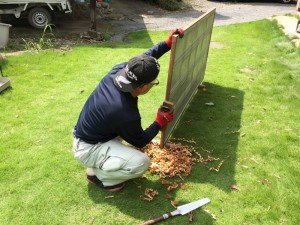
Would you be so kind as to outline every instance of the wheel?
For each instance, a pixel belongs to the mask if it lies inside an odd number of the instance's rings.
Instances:
[[[31,26],[37,29],[44,29],[44,27],[52,22],[52,18],[49,12],[45,9],[40,7],[36,7],[36,8],[31,9],[28,16],[28,21]]]

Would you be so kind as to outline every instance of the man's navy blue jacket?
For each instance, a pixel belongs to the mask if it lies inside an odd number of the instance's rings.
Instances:
[[[113,68],[100,82],[96,88],[91,94],[87,100],[81,112],[74,130],[74,135],[79,138],[88,143],[95,144],[99,142],[106,142],[119,136],[127,142],[134,146],[141,148],[150,142],[157,134],[159,132],[160,126],[157,122],[154,122],[144,131],[141,125],[141,119],[138,107],[138,97],[134,97],[128,92],[122,92],[114,84],[113,79],[116,73],[127,65],[127,62],[124,62],[113,67]],[[165,42],[160,42],[144,53],[144,54],[152,56],[158,59],[165,53],[169,51],[170,49]]]

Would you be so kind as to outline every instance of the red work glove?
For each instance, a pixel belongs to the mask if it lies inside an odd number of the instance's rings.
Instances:
[[[171,48],[172,40],[172,36],[175,34],[179,34],[179,36],[181,39],[184,35],[184,30],[181,28],[179,28],[175,30],[173,29],[172,29],[167,40],[165,41],[167,45]]]
[[[167,124],[173,121],[173,110],[167,111],[169,112],[164,112],[159,108],[157,112],[157,116],[155,122],[156,122],[162,127]]]

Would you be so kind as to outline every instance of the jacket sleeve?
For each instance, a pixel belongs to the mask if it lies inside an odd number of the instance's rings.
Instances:
[[[164,40],[163,42],[161,42],[157,44],[145,52],[144,54],[151,56],[157,59],[158,59],[163,55],[170,50],[170,48],[166,43]]]
[[[141,126],[141,122],[140,120],[138,121],[132,121],[121,124],[118,129],[118,133],[120,137],[130,144],[136,147],[141,148],[145,147],[158,133],[160,128],[160,125],[156,122],[152,123],[147,129],[143,130]]]

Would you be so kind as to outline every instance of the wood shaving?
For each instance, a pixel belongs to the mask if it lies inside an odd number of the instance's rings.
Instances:
[[[234,190],[239,191],[240,189],[237,185],[233,184],[228,187],[232,190]]]
[[[200,146],[200,148],[201,150],[210,154],[213,153],[213,150],[208,150]]]
[[[271,182],[267,179],[265,178],[258,181],[259,182],[260,182],[264,185],[269,185],[270,183]]]
[[[164,179],[161,179],[162,183],[162,184],[167,185],[169,185],[173,183]]]
[[[152,201],[154,196],[157,196],[158,194],[159,193],[151,188],[146,188],[144,193],[144,197],[143,199],[148,201]]]
[[[170,191],[174,189],[177,189],[178,185],[178,183],[174,182],[169,186],[168,186],[167,190]]]
[[[195,140],[194,142],[193,138],[192,140],[188,140],[183,138],[177,138],[175,139],[171,139],[173,140],[180,141],[184,141],[186,143],[197,144]]]
[[[171,201],[171,205],[175,208],[177,208],[177,207],[179,203],[179,201]]]
[[[181,184],[181,189],[187,189],[187,184]]]
[[[141,189],[143,187],[141,185],[136,182],[137,181],[132,180],[133,183],[136,184],[137,188]]]
[[[236,131],[227,132],[223,133],[226,135],[233,134],[239,134],[240,132],[240,130],[236,130]]]
[[[216,167],[218,168],[212,167],[209,168],[210,171],[213,170],[217,172],[219,172],[220,168],[223,164],[225,160],[222,160],[218,166]]]
[[[245,162],[243,161],[248,161],[252,162],[256,164],[260,164],[258,161],[252,158],[243,158],[239,159],[237,163],[239,164]]]
[[[105,199],[112,198],[114,198],[114,196],[106,196]]]

